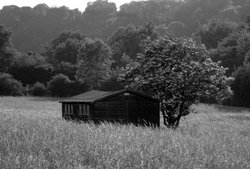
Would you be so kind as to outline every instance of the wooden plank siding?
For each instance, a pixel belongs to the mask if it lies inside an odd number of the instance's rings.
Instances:
[[[106,99],[102,101],[96,102],[93,107],[94,115],[95,120],[101,120],[105,119],[105,121],[112,121],[125,122],[126,120],[126,112],[123,95],[118,95],[118,96]]]
[[[131,92],[127,90],[121,90],[123,91],[108,92],[100,91],[100,93],[97,91],[90,91],[85,94],[84,93],[62,102],[62,114],[63,118],[68,119],[81,120],[88,121],[90,120],[99,123],[105,121],[111,122],[130,123],[137,125],[158,126],[160,125],[160,121],[159,100],[153,98],[147,95],[141,93],[135,92]],[[80,112],[83,110],[88,110],[88,113],[84,112]]]
[[[128,117],[128,121],[129,121],[136,124],[149,125],[154,125],[159,126],[159,103],[134,95],[129,95],[128,97],[127,95],[128,109],[129,114]]]

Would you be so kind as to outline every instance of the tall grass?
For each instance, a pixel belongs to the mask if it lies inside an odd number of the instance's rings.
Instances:
[[[158,129],[129,126],[115,124],[102,124],[100,125],[68,122],[61,119],[61,111],[59,103],[55,100],[51,99],[4,97],[0,99],[0,168],[61,168],[105,168],[109,169],[116,168],[157,168],[230,168],[240,168],[245,169],[250,167],[250,112],[246,111],[224,111],[213,106],[201,105],[194,107],[198,113],[189,116],[181,121],[181,126],[175,131],[162,127]]]

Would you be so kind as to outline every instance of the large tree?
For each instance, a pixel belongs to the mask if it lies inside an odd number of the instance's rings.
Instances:
[[[142,45],[145,40],[150,39],[154,39],[157,37],[157,33],[155,31],[154,26],[152,23],[148,23],[144,25],[143,26],[137,27],[131,24],[132,25],[128,25],[125,27],[119,27],[113,34],[110,38],[109,43],[112,49],[112,59],[115,61],[112,66],[114,67],[119,66],[117,67],[122,67],[127,62],[125,58],[125,62],[123,57],[127,57],[131,59],[135,59],[138,53],[142,53]]]
[[[78,50],[80,49],[81,43],[85,40],[85,36],[80,32],[76,32],[68,30],[66,30],[57,35],[55,38],[50,41],[48,46],[46,46],[44,51],[42,55],[46,56],[47,57],[49,62],[53,64],[54,66],[62,62],[66,62],[74,64],[76,64],[77,60]]]
[[[85,40],[85,36],[80,32],[68,31],[63,31],[63,32],[58,35],[58,36],[51,40],[48,46],[46,46],[44,51],[42,55],[46,57],[48,62],[53,65],[55,73],[62,73],[66,75],[72,80],[74,81],[77,68],[76,67],[77,61],[77,57],[79,53],[79,49],[80,49]]]
[[[0,72],[6,72],[11,64],[11,61],[14,55],[14,51],[11,40],[11,33],[5,26],[1,25],[0,26],[0,64]]]
[[[249,45],[250,43],[250,33],[245,30],[241,30],[230,34],[219,43],[217,48],[210,50],[211,58],[212,56],[213,61],[221,61],[222,66],[223,66],[229,69],[226,71],[226,75],[229,76],[235,71],[237,70],[237,68],[243,65],[244,60],[249,60],[248,56],[250,49]]]
[[[111,67],[111,51],[110,47],[101,40],[99,39],[93,39],[95,40],[88,38],[90,39],[86,39],[85,43],[82,46],[79,51],[77,67],[77,72],[76,74],[77,80],[90,85],[90,88],[96,88],[100,86],[102,82],[106,80],[110,77]]]
[[[228,20],[220,18],[216,18],[216,19],[211,20],[207,23],[209,24],[204,24],[204,25],[200,27],[200,29],[196,34],[196,35],[200,40],[202,44],[206,44],[205,45],[208,49],[212,48],[216,48],[219,42],[221,41],[231,33],[236,30],[236,23],[234,23]]]
[[[228,85],[230,78],[228,78],[224,75],[225,69],[218,64],[210,59],[204,46],[195,43],[192,39],[186,38],[175,38],[163,37],[147,45],[145,49],[145,54],[141,56],[138,62],[128,65],[126,71],[123,75],[123,77],[134,89],[135,87],[144,91],[155,93],[157,97],[161,100],[161,109],[164,119],[164,124],[172,128],[178,127],[181,117],[189,114],[189,106],[201,98],[214,97],[219,100],[226,98],[230,95],[230,89]]]

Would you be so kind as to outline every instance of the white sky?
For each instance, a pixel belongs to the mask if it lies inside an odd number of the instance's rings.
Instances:
[[[51,7],[55,7],[66,6],[72,9],[78,8],[80,11],[84,11],[87,4],[87,2],[94,1],[96,0],[0,0],[0,8],[1,10],[3,6],[10,5],[15,5],[20,7],[24,6],[28,6],[33,7],[37,5],[38,4],[44,3]],[[119,6],[125,3],[131,2],[133,0],[109,0],[109,2],[115,2],[118,9],[119,9]]]

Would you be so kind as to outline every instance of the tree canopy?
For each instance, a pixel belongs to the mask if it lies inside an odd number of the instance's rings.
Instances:
[[[147,23],[142,26],[138,27],[135,26],[131,24],[125,27],[119,27],[113,34],[110,38],[109,41],[112,51],[112,59],[114,60],[113,67],[120,66],[118,67],[124,66],[128,62],[124,61],[124,57],[126,56],[130,59],[134,60],[136,57],[138,53],[143,53],[143,49],[142,47],[145,40],[149,39],[154,40],[157,36],[154,26],[152,23]]]
[[[1,62],[0,68],[0,72],[6,72],[8,68],[11,64],[14,54],[14,48],[13,48],[11,39],[12,35],[11,33],[5,26],[1,25],[0,26],[0,64]]]
[[[77,71],[76,75],[78,80],[84,83],[88,83],[92,89],[100,86],[102,82],[103,82],[109,78],[111,71],[111,62],[112,64],[111,57],[111,50],[108,45],[103,42],[102,40],[98,39],[93,39],[95,40],[88,38],[90,39],[86,39],[85,43],[82,46],[79,51],[77,67]]]
[[[220,42],[225,38],[231,33],[236,30],[236,28],[237,24],[231,21],[220,18],[216,18],[208,22],[208,24],[204,24],[196,34],[196,35],[200,40],[202,44],[206,44],[205,45],[208,49],[212,48],[216,48],[219,42]]]
[[[137,26],[142,25],[147,22],[152,22],[157,26],[165,24],[168,25],[174,21],[183,23],[184,27],[177,24],[172,25],[170,29],[176,36],[191,36],[202,24],[206,24],[211,19],[217,17],[223,17],[233,21],[240,21],[249,10],[250,4],[249,0],[197,0],[187,0],[183,1],[171,0],[155,0],[133,1],[122,5],[118,11],[115,4],[106,0],[95,0],[97,1],[90,2],[83,13],[77,9],[72,10],[64,6],[62,7],[50,7],[45,4],[39,4],[33,8],[29,7],[18,7],[13,5],[3,7],[0,11],[0,23],[12,28],[15,35],[13,38],[16,48],[22,52],[32,51],[41,52],[42,47],[45,46],[48,41],[64,30],[71,30],[75,31],[79,30],[89,37],[94,38],[102,38],[105,42],[118,27],[132,24]]]
[[[146,46],[145,50],[145,54],[141,56],[137,62],[129,65],[124,73],[123,78],[128,82],[130,87],[140,89],[147,92],[152,91],[161,100],[164,119],[164,123],[168,126],[174,128],[178,127],[181,117],[189,114],[188,107],[196,101],[202,99],[200,98],[214,97],[221,100],[230,96],[230,91],[229,86],[230,78],[225,77],[225,68],[221,67],[218,63],[212,61],[203,45],[199,45],[189,38],[177,38],[163,37],[154,41]]]

